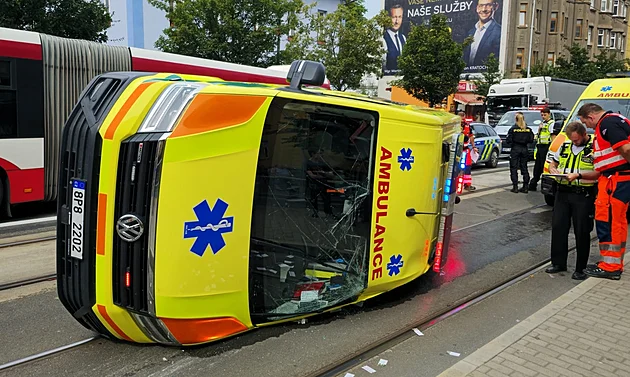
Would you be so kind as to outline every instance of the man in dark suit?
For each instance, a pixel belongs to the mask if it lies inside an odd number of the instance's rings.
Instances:
[[[468,66],[479,66],[484,65],[486,60],[491,53],[498,59],[501,39],[501,25],[494,19],[494,15],[499,6],[497,0],[478,0],[476,9],[479,19],[474,28],[469,31],[468,36],[474,38],[474,42],[464,49],[464,60]]]
[[[406,43],[406,39],[401,30],[403,15],[403,8],[399,3],[390,7],[390,13],[392,21],[392,26],[384,32],[384,47],[387,49],[385,67],[385,71],[394,71],[398,69],[397,60],[401,53],[402,49]]]

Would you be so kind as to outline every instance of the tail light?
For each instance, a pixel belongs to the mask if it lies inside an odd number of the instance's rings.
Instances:
[[[465,153],[462,153],[463,146],[460,139],[461,134],[454,134],[450,146],[450,157],[448,163],[447,174],[447,178],[444,185],[444,190],[438,234],[435,250],[433,268],[434,272],[440,272],[448,250],[454,208],[457,198],[457,194],[461,193],[463,189],[463,180],[462,171],[465,167],[466,157]],[[462,160],[457,161],[458,157]]]

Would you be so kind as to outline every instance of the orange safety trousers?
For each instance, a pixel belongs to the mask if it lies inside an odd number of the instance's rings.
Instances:
[[[623,271],[623,258],[626,250],[627,232],[627,220],[626,215],[630,201],[630,175],[621,175],[617,173],[608,177],[603,175],[598,178],[598,192],[595,204],[595,215],[597,235],[599,240],[599,246],[601,257],[598,267],[608,272],[619,271]]]

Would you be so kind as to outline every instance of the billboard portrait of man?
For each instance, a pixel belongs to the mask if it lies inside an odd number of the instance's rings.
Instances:
[[[498,59],[499,57],[501,41],[501,26],[495,18],[495,14],[499,7],[498,0],[478,0],[475,11],[477,15],[478,19],[473,28],[468,32],[467,36],[472,36],[474,40],[471,45],[467,46],[464,50],[464,60],[467,66],[471,70],[477,70],[475,67],[484,66],[486,60],[491,53]]]
[[[392,21],[392,26],[385,31],[384,36],[384,47],[387,49],[384,70],[386,74],[398,70],[397,60],[406,42],[406,37],[403,35],[401,27],[403,22],[403,7],[399,4],[395,4],[390,7],[389,11]]]

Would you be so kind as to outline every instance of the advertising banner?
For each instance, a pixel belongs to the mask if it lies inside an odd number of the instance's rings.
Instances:
[[[466,66],[463,73],[480,73],[486,70],[485,61],[492,52],[498,60],[500,56],[502,38],[503,0],[384,0],[384,6],[392,18],[392,27],[384,31],[383,43],[387,51],[383,69],[383,74],[387,76],[399,74],[397,59],[405,45],[412,25],[428,24],[432,15],[437,14],[444,14],[452,31],[452,37],[456,42],[461,43],[470,35],[475,41],[464,49],[463,56]]]

